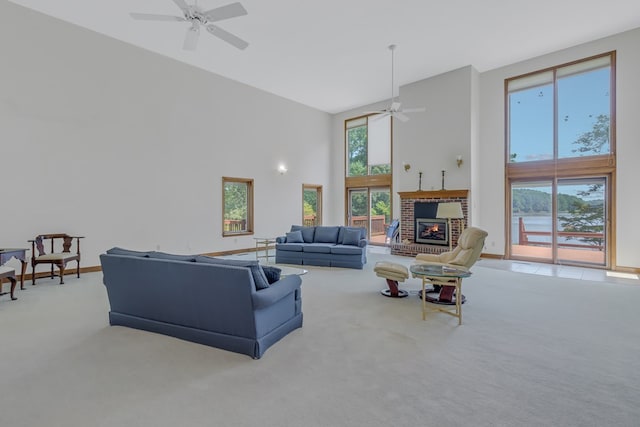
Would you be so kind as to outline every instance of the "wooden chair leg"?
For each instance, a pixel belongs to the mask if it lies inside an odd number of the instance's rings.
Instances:
[[[78,260],[77,263],[77,278],[80,278],[80,260]]]
[[[64,284],[64,280],[63,280],[65,265],[66,264],[62,263],[58,265],[59,269],[60,279],[60,284]]]
[[[11,300],[15,300],[18,298],[14,295],[17,282],[15,278],[10,277],[9,279],[11,283],[10,294],[10,295]]]
[[[35,271],[35,265],[36,264],[32,263],[32,286],[35,285],[36,276]]]

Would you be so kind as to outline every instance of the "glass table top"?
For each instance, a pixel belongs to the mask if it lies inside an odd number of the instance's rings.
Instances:
[[[463,278],[471,276],[471,272],[462,267],[454,267],[446,265],[422,264],[414,264],[410,266],[411,273],[420,276],[443,277],[452,277]]]

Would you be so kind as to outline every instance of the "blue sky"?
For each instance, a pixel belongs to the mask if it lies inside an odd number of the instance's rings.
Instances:
[[[610,113],[610,97],[609,93],[610,67],[571,75],[558,80],[558,129],[559,157],[572,157],[578,155],[571,151],[576,145],[571,143],[585,133],[591,131],[598,115]],[[551,83],[545,85],[510,93],[511,153],[517,153],[516,161],[525,161],[549,159],[553,157],[553,87]]]

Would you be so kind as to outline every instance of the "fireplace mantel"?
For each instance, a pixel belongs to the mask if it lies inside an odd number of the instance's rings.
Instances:
[[[402,192],[398,192],[401,199],[431,199],[464,198],[468,198],[469,190],[465,189],[461,190],[443,190],[421,191]]]

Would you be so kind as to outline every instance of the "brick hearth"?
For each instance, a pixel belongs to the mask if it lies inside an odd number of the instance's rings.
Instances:
[[[399,192],[401,209],[400,222],[400,242],[391,244],[391,253],[395,255],[412,256],[422,253],[438,254],[449,250],[448,246],[415,243],[414,239],[415,235],[414,206],[415,202],[461,202],[464,217],[463,221],[465,228],[469,222],[468,205],[468,196],[469,190],[440,190],[436,191],[427,191]],[[459,220],[452,220],[451,240],[454,248],[457,244],[460,232]]]

